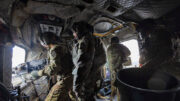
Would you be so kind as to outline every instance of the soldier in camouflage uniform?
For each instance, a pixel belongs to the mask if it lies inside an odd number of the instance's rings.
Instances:
[[[142,70],[150,72],[154,72],[161,71],[168,73],[174,76],[179,80],[180,80],[180,70],[179,65],[180,67],[180,62],[176,61],[175,57],[174,57],[177,50],[176,49],[177,46],[174,46],[172,39],[173,39],[173,34],[166,30],[165,26],[163,26],[157,25],[153,20],[149,19],[141,22],[139,27],[140,27],[139,31],[140,31],[143,38],[142,46],[140,49],[145,51],[142,56],[144,56],[144,63],[142,67]],[[154,82],[152,83],[160,85],[161,82]],[[162,81],[165,82],[167,81]]]
[[[137,27],[137,30],[142,33],[141,34],[142,39],[139,39],[141,44],[140,45],[140,54],[141,54],[140,58],[142,62],[143,66],[146,65],[145,67],[151,67],[155,69],[156,69],[157,65],[159,65],[163,62],[167,61],[173,57],[173,49],[171,39],[171,33],[166,30],[164,26],[160,25],[157,25],[154,20],[150,19],[147,19],[139,23],[139,27]]]
[[[127,58],[130,54],[130,52],[128,48],[123,45],[119,43],[119,41],[118,37],[114,37],[111,39],[111,43],[108,47],[107,50],[107,54],[108,62],[111,74],[111,91],[112,89],[111,95],[112,99],[111,97],[111,101],[117,92],[117,88],[114,85],[116,78],[116,76],[117,72],[123,68],[122,64],[127,60]]]
[[[49,65],[44,68],[44,69],[37,72],[38,71],[35,71],[31,73],[33,77],[41,76],[45,75],[48,76],[57,75],[57,82],[51,89],[48,95],[45,100],[46,101],[69,101],[70,99],[69,94],[72,88],[73,78],[72,74],[72,70],[73,66],[72,57],[66,44],[59,44],[58,37],[56,36],[52,33],[46,32],[48,33],[43,33],[41,36],[41,42],[45,47],[49,49],[49,54],[48,52],[49,58]]]
[[[95,93],[96,82],[100,79],[100,71],[101,67],[105,64],[106,60],[106,57],[102,44],[99,39],[96,39],[93,35],[93,27],[85,22],[79,22],[74,24],[73,29],[75,39],[76,39],[73,45],[72,51],[73,57],[73,61],[75,65],[75,68],[73,72],[74,78],[73,88],[76,93],[77,96],[79,101],[95,101],[94,97]]]

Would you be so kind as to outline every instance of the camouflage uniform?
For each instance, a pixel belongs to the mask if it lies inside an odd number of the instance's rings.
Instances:
[[[106,60],[106,56],[102,45],[99,40],[94,37],[91,35],[87,35],[83,37],[76,42],[74,43],[72,52],[73,56],[73,61],[75,65],[75,68],[73,72],[74,78],[74,83],[73,87],[79,100],[82,101],[95,101],[94,97],[95,93],[96,83],[100,78],[100,71],[101,67],[105,64]]]
[[[101,70],[106,62],[106,55],[102,44],[99,39],[95,39],[95,49],[94,58],[92,62],[92,66],[89,74],[87,78],[87,79],[84,80],[84,85],[83,85],[85,89],[85,93],[84,91],[86,98],[85,96],[85,101],[95,101],[94,97],[95,95],[100,89],[99,89],[101,81],[102,81],[101,72]]]
[[[69,51],[67,46],[65,45],[57,45],[53,46],[49,51],[49,58],[50,64],[42,70],[37,73],[41,76],[44,75],[50,76],[55,75],[57,75],[57,83],[53,86],[45,100],[46,101],[69,101],[70,99],[69,94],[72,88],[73,79],[72,72],[73,65],[72,61],[72,57]]]
[[[93,62],[92,68],[87,80],[86,83],[88,85],[88,81],[92,81],[91,82],[89,85],[92,85],[89,87],[94,87],[94,89],[93,93],[99,91],[99,89],[97,89],[101,80],[102,80],[101,72],[103,68],[104,64],[105,66],[106,60],[106,56],[105,51],[103,47],[103,45],[98,38],[97,40],[96,38],[95,45],[96,43],[95,48],[95,52]]]
[[[111,91],[112,89],[111,95],[112,99],[114,97],[117,90],[117,89],[114,85],[116,78],[116,76],[117,72],[123,68],[122,63],[124,63],[127,58],[130,54],[130,53],[129,49],[124,46],[124,45],[117,43],[112,43],[107,49],[107,55],[109,66],[111,73]]]
[[[94,97],[96,88],[96,83],[100,78],[100,68],[104,65],[106,61],[106,57],[102,44],[101,44],[99,39],[96,39],[93,35],[93,26],[92,26],[85,22],[81,21],[74,24],[72,28],[74,31],[74,33],[73,34],[75,39],[73,44],[72,45],[72,50],[73,62],[75,66],[75,68],[73,72],[74,78],[73,89],[75,92],[78,98],[78,100],[83,101],[95,101]]]
[[[142,67],[142,71],[155,73],[157,71],[162,71],[170,74],[177,78],[179,81],[180,79],[180,62],[176,61],[176,60],[174,57],[175,54],[174,54],[177,50],[176,51],[175,47],[172,42],[172,33],[169,33],[165,28],[158,26],[152,26],[153,29],[149,31],[144,31],[146,32],[142,34],[146,34],[145,42],[143,44],[141,50],[146,50],[146,52],[144,52],[143,56],[145,56],[144,63]],[[176,101],[179,101],[178,97]],[[176,96],[179,97],[179,95]]]

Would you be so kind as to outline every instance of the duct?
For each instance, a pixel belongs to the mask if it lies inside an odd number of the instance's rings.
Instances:
[[[12,26],[20,27],[28,17],[30,15],[21,9],[14,9],[11,15],[12,16],[11,21]]]
[[[114,36],[116,36],[120,38],[122,40],[126,39],[126,38],[130,39],[135,37],[136,29],[134,25],[136,23],[132,22],[126,23],[122,21],[113,20],[113,19],[105,17],[102,17],[98,18],[91,23],[94,27],[95,31],[94,35],[100,37],[108,36],[110,38]],[[102,25],[103,24],[105,25]]]
[[[113,5],[111,4],[102,12],[105,13],[108,15],[115,16],[115,17],[120,15],[124,13],[124,12],[127,10],[122,7],[118,5],[114,5],[113,3]]]
[[[66,19],[70,18],[79,14],[80,12],[80,11],[77,7],[71,6],[66,6],[54,3],[49,3],[33,1],[29,0],[31,1],[28,1],[27,5],[24,4],[25,5],[21,6],[22,5],[22,3],[19,3],[19,5],[16,5],[16,6],[12,8],[13,10],[11,14],[12,18],[11,20],[12,25],[16,27],[20,27],[29,16],[29,15],[34,14],[45,14],[54,15],[61,18]],[[17,7],[19,6],[21,7]]]
[[[105,8],[108,4],[107,1],[109,0],[80,0],[81,4],[84,4],[86,6],[91,6],[92,8],[98,10],[96,9],[101,9]],[[106,6],[106,4],[107,4],[107,5]]]
[[[104,33],[110,31],[113,27],[113,25],[109,22],[103,21],[105,22],[100,22],[94,25],[95,32],[100,33]]]
[[[144,0],[112,0],[124,8],[131,8],[135,6]]]
[[[105,17],[101,17],[99,18],[98,18],[91,23],[94,27],[95,31],[95,33],[103,33],[101,34],[108,32],[114,28],[119,26],[123,24],[125,22],[122,21],[118,22],[112,19]]]
[[[112,15],[113,16],[117,16],[121,15],[130,9],[134,7],[143,1],[144,0],[112,0],[111,3],[111,5],[107,8],[105,12]]]
[[[27,19],[29,20],[26,20],[20,30],[20,33],[18,33],[22,35],[21,41],[22,39],[23,41],[23,45],[24,43],[27,47],[31,48],[34,44],[38,44],[37,43],[38,38],[37,40],[38,36],[38,25],[37,25],[34,23],[33,22],[31,19]]]
[[[171,11],[176,8],[180,5],[180,0],[156,0],[158,1],[152,0],[147,0],[143,2],[133,9],[133,11],[137,13],[137,15],[138,15],[143,19],[152,18],[156,19],[169,12],[170,11]]]
[[[96,8],[97,7],[101,7],[101,8],[106,6],[106,2],[109,0],[94,0]]]
[[[24,10],[30,14],[45,14],[54,15],[64,19],[67,19],[74,16],[78,15],[80,12],[80,11],[77,7],[73,6],[66,6],[54,3],[37,2],[33,1],[30,1],[27,3],[27,7],[24,8]]]
[[[96,9],[103,8],[105,4],[108,0],[33,0],[36,1],[45,2],[43,1],[54,3],[60,3],[66,5],[80,5],[91,6]]]
[[[98,17],[98,18],[92,21],[91,22],[92,25],[95,25],[96,23],[104,21],[112,23],[117,26],[121,24],[124,24],[125,22],[121,20],[114,18],[110,16],[105,17],[107,16],[105,16],[101,16],[103,17]]]
[[[9,21],[9,14],[8,16],[9,11],[8,13],[10,5],[14,0],[0,0],[0,5],[1,3],[0,10],[0,16],[5,19],[3,20],[6,20],[6,23],[9,23],[8,19]]]
[[[79,4],[79,0],[35,0],[33,1],[46,2],[53,2],[51,3],[55,2],[53,3],[59,3],[67,5],[73,4],[77,5],[75,4]]]

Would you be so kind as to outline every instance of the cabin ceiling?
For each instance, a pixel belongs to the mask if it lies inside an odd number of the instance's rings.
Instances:
[[[180,0],[0,0],[0,16],[5,20],[7,24],[11,24],[16,27],[19,27],[23,25],[26,21],[30,15],[37,14],[48,14],[67,19],[73,17],[74,21],[75,22],[80,21],[82,20],[87,21],[92,24],[96,24],[97,28],[94,28],[101,32],[107,29],[107,31],[112,28],[118,27],[119,25],[113,27],[106,21],[108,20],[104,21],[107,22],[104,26],[100,26],[103,24],[102,22],[105,17],[106,19],[110,18],[111,23],[117,22],[121,23],[132,22],[138,22],[149,18],[156,19],[160,18],[165,15],[174,10],[180,6]],[[116,31],[120,38],[125,39],[131,38],[135,32],[135,29],[129,27],[128,29],[127,27],[120,31]],[[98,24],[94,21],[100,21],[100,24]],[[24,34],[31,35],[26,32],[22,34],[26,35]],[[27,23],[27,28],[29,27]],[[30,41],[33,39],[29,40]]]
[[[83,10],[83,14],[81,13],[78,18],[83,19],[85,20],[88,19],[89,15],[93,15],[97,13],[93,11],[99,11],[103,13],[104,14],[110,15],[118,18],[122,18],[135,21],[139,21],[143,19],[152,18],[156,19],[171,11],[179,6],[180,2],[180,0],[31,0],[34,1],[38,1],[42,2],[47,1],[51,2],[56,3],[67,5],[83,5],[81,8],[84,6],[87,8],[84,12]],[[10,10],[12,3],[15,0],[0,0],[0,16],[6,19],[8,19],[9,18]],[[27,0],[18,0],[24,2]],[[82,15],[87,15],[85,16]],[[81,17],[82,16],[83,16],[83,18]],[[84,17],[88,17],[86,18]]]

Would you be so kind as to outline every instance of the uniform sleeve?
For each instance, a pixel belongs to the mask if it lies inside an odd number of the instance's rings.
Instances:
[[[117,48],[112,45],[110,45],[107,50],[107,55],[108,61],[110,64],[110,65],[115,63],[116,65],[118,61],[118,58],[121,56],[120,52],[117,52]]]
[[[63,53],[64,53],[63,47],[58,46],[56,47],[50,51],[50,64],[46,66],[43,70],[40,70],[38,74],[41,76],[44,75],[50,76],[56,74],[61,71],[61,57],[63,57]]]
[[[107,54],[108,62],[111,58],[111,50],[112,52],[111,48],[112,50],[111,46],[112,45],[108,46],[107,50]]]

